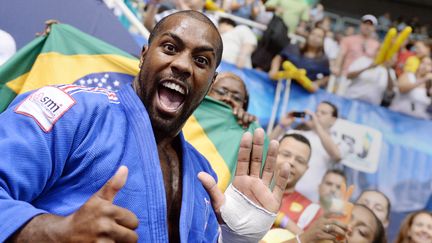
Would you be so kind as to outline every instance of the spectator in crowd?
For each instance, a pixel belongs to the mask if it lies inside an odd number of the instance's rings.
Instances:
[[[14,55],[16,51],[16,44],[14,38],[7,32],[1,29],[0,30],[0,66],[7,61],[10,57]]]
[[[323,47],[325,35],[325,30],[318,28],[314,28],[309,35],[305,44],[302,48],[297,45],[292,45],[290,44],[285,47],[280,54],[274,57],[271,64],[271,68],[269,72],[269,77],[274,78],[278,71],[281,69],[283,61],[287,60],[293,63],[297,68],[301,68],[306,70],[308,78],[311,79],[316,87],[324,87],[327,83],[330,72],[329,63],[328,59],[324,53]]]
[[[432,216],[431,212],[425,211],[418,211],[408,215],[404,220],[401,225],[400,230],[395,243],[432,243]]]
[[[392,25],[391,16],[390,12],[385,12],[383,15],[379,16],[378,21],[378,25],[377,27],[379,38],[382,39],[384,38],[386,33],[391,26]]]
[[[323,101],[317,106],[316,113],[306,110],[305,113],[307,120],[293,131],[294,132],[304,135],[310,142],[312,146],[312,154],[310,159],[309,168],[296,186],[296,190],[314,202],[318,202],[319,198],[317,191],[318,186],[321,182],[323,177],[327,170],[337,165],[345,153],[345,148],[336,144],[331,135],[330,129],[336,121],[338,115],[338,111],[336,106],[329,102]],[[269,136],[270,139],[279,139],[284,133],[285,135],[287,129],[292,129],[292,125],[296,119],[293,112],[289,112],[281,118],[278,125],[273,130]]]
[[[402,31],[407,25],[406,20],[404,16],[399,16],[395,21],[393,25],[396,26],[396,27],[398,31]]]
[[[391,16],[390,12],[386,12],[378,18],[378,22],[381,27],[386,30],[390,28],[392,24],[391,17]]]
[[[295,187],[297,183],[302,177],[309,167],[308,163],[311,155],[311,146],[307,138],[302,135],[295,133],[291,133],[286,135],[281,139],[276,163],[277,168],[282,166],[284,164],[288,164],[290,168],[290,174],[287,186],[285,189],[279,214],[275,224],[276,227],[285,228],[291,232],[297,234],[308,228],[308,226],[322,214],[319,205],[311,202],[308,198],[295,190]]]
[[[267,10],[275,12],[275,14],[281,17],[288,28],[289,33],[295,33],[300,22],[305,22],[309,21],[309,5],[303,0],[268,0],[265,4]]]
[[[365,205],[367,207],[374,212],[377,217],[381,222],[385,229],[386,228],[387,228],[389,224],[389,220],[391,209],[391,203],[388,197],[383,193],[377,190],[364,190],[360,195],[357,200],[356,203]]]
[[[415,73],[406,71],[398,79],[398,83],[397,85],[399,92],[395,97],[390,107],[392,110],[404,113],[415,117],[425,119],[430,119],[430,114],[426,111],[431,102],[429,95],[429,90],[427,90],[427,82],[432,82],[432,61],[430,57],[424,57],[421,61],[420,65],[418,69]]]
[[[231,106],[233,110],[233,114],[237,117],[239,124],[245,128],[249,127],[249,124],[257,120],[256,116],[248,113],[247,111],[249,100],[248,92],[244,83],[242,79],[238,76],[233,73],[229,72],[224,72],[219,74],[212,85],[208,95],[213,98],[223,102]]]
[[[80,241],[137,242],[158,242],[217,241],[220,231],[225,242],[233,242],[253,239],[258,241],[270,227],[281,200],[289,172],[287,167],[281,168],[275,184],[274,195],[268,187],[272,179],[278,144],[271,141],[261,179],[260,172],[265,131],[257,129],[254,134],[247,133],[243,136],[236,175],[232,184],[238,191],[231,187],[231,200],[225,200],[225,196],[216,186],[215,175],[208,162],[200,153],[184,140],[181,130],[186,120],[206,95],[216,75],[215,71],[220,62],[222,54],[222,41],[217,29],[206,16],[196,11],[182,11],[162,19],[150,34],[148,46],[143,47],[139,72],[132,85],[127,85],[116,93],[93,92],[74,86],[72,95],[70,85],[46,87],[17,97],[12,106],[1,115],[0,140],[1,152],[0,215],[0,241],[25,242],[72,242]],[[249,224],[246,228],[248,232],[239,232],[238,220],[230,218],[238,202],[244,206],[238,207],[247,211],[241,218],[258,213],[263,220],[256,220],[256,228]],[[219,227],[218,219],[223,219],[229,225],[238,227],[230,228],[224,224]],[[251,217],[246,223],[252,222],[258,217]],[[47,121],[47,111],[51,116]]]
[[[387,95],[391,99],[394,95],[393,85],[396,80],[396,76],[395,72],[391,67],[393,66],[395,58],[381,65],[377,65],[374,63],[374,59],[366,56],[361,56],[351,64],[348,70],[347,76],[349,83],[344,94],[345,97],[353,99],[358,99],[376,105],[380,105],[384,99],[384,95]],[[387,91],[391,93],[386,94]]]
[[[355,204],[352,213],[350,221],[348,227],[350,230],[347,234],[346,242],[353,243],[363,242],[378,243],[387,243],[386,235],[385,230],[381,222],[373,212],[372,210],[365,206],[360,204]]]
[[[360,25],[360,33],[356,35],[349,36],[342,39],[340,45],[340,50],[335,62],[335,66],[333,72],[337,76],[341,75],[346,76],[349,67],[353,61],[362,56],[366,56],[370,58],[374,58],[378,50],[379,46],[379,42],[375,38],[375,28],[377,24],[377,19],[373,15],[364,15],[361,19],[362,23]]]
[[[235,64],[239,68],[252,68],[251,56],[257,44],[257,40],[255,35],[249,27],[244,25],[237,25],[233,20],[226,18],[220,18],[218,28],[221,34],[223,42],[224,48],[222,59],[223,60],[229,63]]]
[[[230,5],[227,10],[233,14],[234,15],[247,19],[253,19],[258,15],[260,10],[259,7],[259,3],[257,3],[261,0],[234,0],[230,1],[225,1],[231,4]]]
[[[317,4],[316,2],[312,8],[311,7],[310,14],[310,21],[313,23],[311,24],[316,24],[316,23],[321,21],[325,18],[324,13],[324,7],[321,3],[317,2]]]
[[[340,199],[342,196],[341,188],[344,183],[346,186],[346,177],[343,171],[338,169],[329,169],[324,175],[318,189],[319,195],[319,202],[322,208],[325,212],[327,208],[328,209],[331,203],[334,198]]]
[[[160,4],[162,0],[151,0],[147,5],[147,9],[144,15],[143,21],[144,25],[148,30],[152,30],[156,23],[157,23],[163,18],[169,15],[179,11],[186,10],[191,10],[203,12],[205,4],[205,0],[175,0],[176,8],[172,9],[161,8]],[[216,26],[216,22],[212,15],[207,15],[212,21]]]
[[[331,215],[321,217],[317,220],[306,230],[297,236],[298,237],[292,236],[290,240],[282,241],[286,243],[311,242],[337,242],[360,243],[387,243],[384,229],[380,221],[370,209],[360,204],[355,204],[349,221],[347,224],[343,223],[331,218]],[[262,242],[283,242],[281,241],[269,241],[264,238]]]
[[[413,43],[407,42],[401,49],[398,54],[396,65],[396,73],[398,77],[405,71],[415,72],[419,64],[421,59],[430,55],[430,47],[426,45],[425,41],[416,41]]]
[[[356,28],[353,26],[346,26],[344,32],[344,36],[347,37],[352,36],[356,34]]]
[[[332,70],[339,51],[339,45],[337,41],[335,39],[335,35],[331,28],[331,24],[332,24],[330,17],[326,16],[327,17],[324,17],[322,21],[317,22],[315,26],[324,30],[325,30],[326,34],[325,38],[324,39],[324,52],[329,60],[330,68],[330,70]]]
[[[397,77],[399,77],[404,71],[405,64],[408,58],[415,56],[415,52],[413,50],[414,48],[413,47],[414,43],[408,39],[401,45],[400,49],[397,54],[397,59],[395,65],[395,69]]]

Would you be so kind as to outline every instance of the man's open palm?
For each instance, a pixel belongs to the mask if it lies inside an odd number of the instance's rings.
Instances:
[[[275,168],[275,164],[279,145],[277,141],[271,141],[268,150],[262,174],[260,174],[264,149],[264,130],[260,128],[255,130],[254,135],[248,132],[244,134],[241,141],[239,150],[237,167],[234,179],[232,185],[256,204],[274,213],[278,212],[284,190],[288,181],[289,169],[287,164],[278,171],[275,178],[275,184],[273,192],[269,187],[273,177]],[[220,216],[220,209],[225,200],[225,196],[218,188],[213,178],[206,173],[201,172],[198,176],[204,186],[210,195],[215,212]]]

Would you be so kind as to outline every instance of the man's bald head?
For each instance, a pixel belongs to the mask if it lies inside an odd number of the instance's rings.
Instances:
[[[223,45],[221,37],[217,28],[209,18],[202,13],[197,11],[191,10],[187,10],[185,11],[180,11],[167,16],[161,19],[155,26],[151,32],[148,40],[149,46],[151,45],[154,38],[163,30],[164,26],[167,21],[168,20],[172,18],[182,18],[186,17],[189,18],[193,18],[202,22],[208,25],[210,29],[216,32],[217,34],[217,40],[216,55],[217,65],[218,67],[221,61],[223,49]]]

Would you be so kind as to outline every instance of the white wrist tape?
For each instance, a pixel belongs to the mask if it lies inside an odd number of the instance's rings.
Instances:
[[[266,234],[273,224],[276,218],[277,213],[273,213],[254,203],[232,185],[231,183],[225,192],[225,202],[221,208],[221,214],[222,218],[228,227],[237,234],[240,235],[250,237],[259,240]]]

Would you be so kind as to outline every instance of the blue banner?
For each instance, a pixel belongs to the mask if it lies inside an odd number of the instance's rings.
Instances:
[[[370,174],[356,171],[348,168],[346,169],[350,183],[356,184],[357,188],[354,197],[365,189],[377,189],[385,193],[391,199],[393,211],[402,212],[410,211],[424,208],[432,191],[432,144],[430,140],[432,132],[432,121],[418,119],[394,112],[382,107],[355,100],[351,100],[328,93],[322,90],[312,94],[308,92],[294,82],[291,86],[290,98],[288,104],[288,110],[303,110],[307,109],[314,110],[318,103],[324,100],[334,103],[339,109],[340,117],[359,124],[366,125],[381,131],[383,138],[379,165],[376,173]],[[266,73],[254,70],[240,70],[231,64],[222,63],[218,71],[231,71],[239,75],[246,83],[250,96],[249,112],[258,116],[260,124],[265,127],[269,121],[271,113],[276,87],[276,82],[269,79]]]

